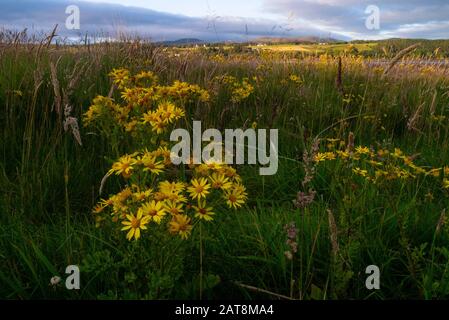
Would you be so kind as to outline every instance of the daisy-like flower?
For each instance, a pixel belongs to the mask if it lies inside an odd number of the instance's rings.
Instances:
[[[183,204],[181,203],[176,202],[176,201],[169,200],[164,203],[164,207],[167,212],[174,216],[177,215],[181,214],[184,212],[183,208]]]
[[[221,169],[223,165],[220,161],[217,160],[212,158],[208,160],[204,163],[210,170],[217,171]]]
[[[369,148],[364,146],[359,146],[355,148],[356,153],[361,154],[369,154],[370,152]]]
[[[143,201],[149,198],[152,192],[152,189],[147,189],[149,190],[141,191],[142,192],[136,191],[138,192],[133,193],[133,197],[135,201]]]
[[[155,192],[154,196],[154,200],[158,201],[159,202],[166,200],[170,197],[169,196],[159,191]]]
[[[195,217],[202,219],[206,221],[212,221],[213,219],[213,215],[215,215],[215,213],[211,210],[214,210],[210,207],[206,207],[206,202],[204,201],[199,201],[198,206],[192,206],[195,211]]]
[[[443,188],[445,189],[449,189],[449,179],[445,179],[447,178],[443,179]]]
[[[112,211],[115,213],[120,213],[125,211],[129,208],[124,204],[124,200],[121,199],[119,195],[115,195],[110,198],[110,199],[112,202]]]
[[[132,190],[128,187],[127,187],[118,193],[116,195],[121,202],[125,201],[131,197],[132,195]]]
[[[164,123],[171,123],[175,118],[174,114],[175,106],[170,102],[163,102],[159,104],[157,111],[160,115],[161,119]]]
[[[185,116],[185,113],[183,109],[179,108],[175,108],[173,112],[174,117],[176,120],[181,118]]]
[[[169,166],[172,164],[171,157],[172,156],[171,149],[170,151],[167,147],[163,146],[164,147],[159,147],[155,152],[156,155],[161,156],[164,158],[163,163],[165,166]]]
[[[395,158],[402,158],[404,156],[402,151],[398,148],[395,148],[393,153],[390,154]]]
[[[84,122],[86,126],[99,116],[102,112],[102,107],[99,105],[93,105],[91,106],[90,106],[86,113],[83,114],[84,118]]]
[[[129,230],[126,236],[128,240],[132,240],[133,236],[135,240],[139,239],[141,234],[141,230],[145,230],[148,228],[145,226],[149,221],[149,217],[145,216],[144,218],[142,211],[139,210],[136,217],[132,214],[127,214],[126,216],[127,220],[121,223],[125,226],[120,230],[124,231]]]
[[[325,155],[326,159],[329,160],[335,160],[336,158],[335,154],[332,152],[326,152]]]
[[[164,132],[167,124],[159,117],[158,116],[155,120],[150,122],[150,124],[152,127],[152,131],[154,131],[158,134],[160,134]]]
[[[182,193],[185,188],[185,184],[181,182],[174,182],[164,181],[159,184],[159,197],[163,199],[164,200],[166,199],[171,200],[176,203],[182,202],[186,202],[188,200],[187,199]]]
[[[136,128],[138,124],[138,121],[136,120],[132,120],[129,122],[124,124],[124,128],[126,132],[133,132]]]
[[[169,223],[169,232],[173,234],[178,234],[181,238],[185,240],[186,239],[190,236],[192,228],[191,221],[191,220],[188,216],[179,214],[180,215],[175,215]]]
[[[350,157],[350,156],[349,152],[345,151],[337,150],[336,152],[339,157],[343,159],[346,159]]]
[[[242,206],[245,202],[247,197],[246,190],[244,186],[240,184],[234,184],[230,190],[229,190],[225,193],[224,197],[228,206],[231,208],[237,209],[237,208]]]
[[[185,187],[185,184],[182,182],[174,182],[164,181],[159,183],[159,191],[168,194],[175,193],[179,193],[183,191]]]
[[[130,72],[127,70],[122,68],[120,69],[115,69],[109,74],[113,79],[114,84],[115,84],[121,89],[122,89],[127,86],[128,83],[130,78]]]
[[[163,206],[162,202],[157,202],[153,200],[150,202],[148,202],[144,204],[139,208],[138,212],[147,217],[151,222],[151,220],[159,224],[165,216],[166,214],[165,208]]]
[[[368,175],[368,171],[366,170],[361,169],[357,167],[351,170],[356,174],[360,176],[365,177]]]
[[[237,179],[238,177],[238,175],[236,169],[229,166],[226,166],[221,170],[224,175],[230,179]]]
[[[371,164],[373,166],[379,167],[383,166],[383,163],[378,161],[372,160],[368,160],[367,163]]]
[[[134,76],[136,80],[140,80],[145,79],[151,80],[152,83],[157,83],[158,81],[158,77],[153,72],[149,71],[142,71]]]
[[[143,120],[143,124],[152,123],[150,122],[156,121],[157,117],[157,114],[151,111],[146,112],[148,113],[144,113],[142,118]]]
[[[101,199],[99,204],[96,206],[99,206],[103,208],[103,209],[112,205],[113,205],[114,201],[111,199]]]
[[[189,193],[192,199],[196,199],[200,200],[202,198],[206,198],[207,194],[209,194],[210,185],[205,178],[200,178],[199,180],[194,178],[191,182],[192,186],[188,187],[187,190]]]
[[[321,162],[326,160],[326,154],[322,153],[317,153],[314,158],[314,161],[317,162]]]
[[[218,189],[227,190],[232,187],[232,183],[229,180],[224,174],[214,173],[209,177],[209,179],[210,181],[213,189]]]
[[[129,102],[136,98],[136,90],[128,88],[124,88],[124,89],[121,96],[125,101]]]
[[[125,178],[129,178],[131,175],[134,168],[132,166],[136,164],[136,160],[130,155],[125,155],[121,157],[120,157],[118,161],[113,164],[112,169],[109,170],[108,174],[112,174],[114,173],[117,175],[121,175]]]
[[[183,194],[179,193],[173,193],[171,194],[165,195],[167,199],[176,203],[183,203],[187,202],[187,199]]]
[[[208,175],[209,173],[209,167],[205,164],[204,163],[199,165],[195,168],[195,173],[200,176],[204,177]]]
[[[145,168],[144,167],[143,171],[149,171],[152,173],[157,175],[163,171],[164,167],[164,164],[163,166],[162,162],[156,160],[156,158],[150,155],[146,154],[142,157],[141,161]]]
[[[100,204],[98,204],[93,208],[92,213],[95,214],[100,214],[105,208],[106,207]]]
[[[389,173],[387,171],[383,170],[376,170],[375,173],[375,178],[378,179],[384,177],[388,177]]]

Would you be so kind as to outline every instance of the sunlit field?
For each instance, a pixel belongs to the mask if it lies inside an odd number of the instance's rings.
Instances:
[[[332,52],[338,53],[341,52],[368,52],[373,50],[373,48],[378,46],[378,43],[372,42],[374,43],[345,44],[330,44],[326,43],[316,44],[275,44],[259,45],[251,46],[252,49],[260,49],[276,51],[281,52],[300,52],[320,54]]]
[[[345,44],[213,45],[203,45],[178,48],[133,41],[72,46],[52,44],[51,39],[28,41],[25,34],[2,34],[0,49],[0,190],[0,297],[8,299],[50,298],[81,299],[436,299],[449,298],[449,226],[446,222],[449,196],[449,53],[447,41],[411,41]],[[217,162],[175,165],[170,160],[170,133],[177,128],[192,130],[193,120],[200,121],[203,128],[279,129],[279,165],[276,175],[259,176],[259,165],[227,165]],[[81,277],[80,290],[67,290],[62,283],[49,282],[54,275],[64,279],[66,266],[79,265]],[[368,290],[366,268],[371,265],[380,267],[380,290]]]

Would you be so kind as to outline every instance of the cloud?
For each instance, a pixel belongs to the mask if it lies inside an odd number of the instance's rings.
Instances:
[[[114,4],[59,0],[43,0],[39,1],[29,0],[3,0],[0,15],[0,27],[18,29],[28,28],[33,31],[52,30],[55,24],[59,25],[58,32],[60,36],[72,37],[81,36],[85,34],[114,37],[119,33],[137,34],[143,37],[148,37],[156,41],[165,40],[172,40],[182,38],[198,38],[211,41],[234,40],[243,40],[260,36],[315,35],[322,31],[312,26],[302,27],[296,30],[289,30],[286,23],[265,19],[252,19],[237,17],[222,17],[214,19],[210,17],[192,17],[167,13],[136,7],[123,6]],[[81,15],[81,29],[76,31],[65,29],[65,21],[68,16],[65,12],[67,6],[74,4],[79,6]]]
[[[394,1],[384,0],[264,0],[264,7],[271,12],[285,15],[293,13],[298,23],[313,25],[327,31],[350,36],[354,38],[373,38],[398,36],[402,37],[449,38],[449,3],[445,0],[398,0]],[[377,5],[380,10],[380,30],[368,30],[365,26],[365,22],[368,15],[364,12],[369,5]]]
[[[351,38],[359,38],[363,39],[397,37],[428,38],[449,38],[449,3],[445,0],[350,0],[260,0],[264,11],[280,18],[276,20],[235,17],[193,17],[122,5],[74,0],[2,0],[2,9],[0,13],[0,27],[11,29],[20,29],[27,28],[33,31],[52,30],[55,24],[59,25],[58,32],[59,36],[75,38],[90,35],[116,37],[120,32],[150,38],[155,41],[185,38],[198,38],[209,41],[242,40],[264,36],[288,36],[327,35],[331,33],[333,37],[344,39]],[[81,30],[72,31],[65,28],[66,7],[72,4],[78,5],[81,12]],[[380,10],[380,30],[368,30],[365,26],[365,21],[368,15],[365,11],[368,5],[377,5]]]

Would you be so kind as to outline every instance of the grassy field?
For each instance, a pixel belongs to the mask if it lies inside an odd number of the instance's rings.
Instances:
[[[355,50],[360,53],[372,51],[374,47],[378,47],[378,43],[372,42],[373,43],[347,44],[307,44],[271,44],[264,46],[251,46],[252,49],[259,49],[276,51],[281,52],[300,52],[318,54],[322,54],[331,52],[334,53],[339,53],[350,52]]]
[[[408,56],[389,59],[390,65],[374,67],[365,64],[363,57],[340,50],[341,69],[338,58],[324,54],[318,59],[306,58],[293,60],[275,52],[224,55],[196,50],[182,51],[135,42],[73,47],[11,43],[0,47],[0,152],[0,297],[8,299],[53,298],[78,299],[212,299],[216,298],[271,299],[440,299],[449,297],[449,231],[446,214],[449,194],[449,111],[448,107],[449,83],[447,69],[406,64]],[[201,120],[204,128],[275,128],[279,130],[279,170],[274,176],[260,176],[256,165],[240,165],[235,167],[248,194],[244,204],[235,211],[220,198],[213,205],[215,214],[212,221],[196,218],[192,205],[183,207],[193,226],[186,240],[172,223],[177,218],[168,214],[147,224],[138,241],[129,241],[123,227],[124,214],[138,214],[132,198],[163,178],[153,172],[137,176],[137,168],[128,169],[129,175],[117,171],[117,160],[125,154],[131,155],[131,166],[138,167],[134,153],[167,145],[169,130],[156,132],[157,123],[140,121],[160,104],[161,97],[184,112],[175,126],[191,129],[192,120]],[[68,290],[64,287],[65,267],[74,264],[81,269],[81,290]],[[195,169],[183,167],[164,172],[163,179],[191,183],[192,175],[202,175]],[[368,290],[365,285],[368,265],[377,265],[381,271],[380,290]],[[111,196],[125,190],[135,192],[120,200]],[[63,277],[61,285],[49,285],[53,275]],[[299,46],[305,50],[318,50],[316,46]],[[185,192],[188,203],[197,201]],[[111,167],[114,174],[104,179]],[[363,44],[359,51],[372,46]]]

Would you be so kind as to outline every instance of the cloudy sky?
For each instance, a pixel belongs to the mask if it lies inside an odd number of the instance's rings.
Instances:
[[[58,35],[72,37],[87,34],[101,34],[113,37],[118,33],[137,34],[157,41],[184,38],[197,38],[210,41],[243,40],[265,36],[316,36],[346,39],[374,39],[396,37],[423,38],[449,38],[449,0],[258,0],[76,0],[0,0],[0,28],[15,29],[27,28],[36,32],[50,30],[55,24],[59,24]],[[70,5],[77,5],[80,10],[80,30],[69,30],[65,27],[67,18],[66,9]],[[373,5],[379,8],[379,29],[366,27],[367,17],[374,12],[366,9]]]

